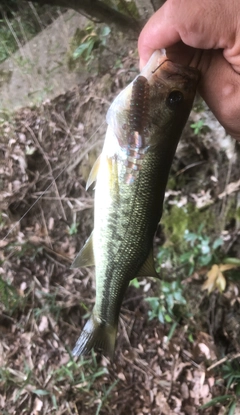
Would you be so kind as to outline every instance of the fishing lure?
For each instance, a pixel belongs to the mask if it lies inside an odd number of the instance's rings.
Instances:
[[[129,123],[129,132],[127,154],[127,159],[125,163],[126,167],[126,173],[125,177],[126,183],[131,184],[134,180],[137,171],[139,171],[141,167],[143,158],[146,150],[145,136],[147,133],[147,129],[149,110],[149,85],[148,81],[145,77],[140,75],[136,79],[133,83],[132,90],[130,105]]]

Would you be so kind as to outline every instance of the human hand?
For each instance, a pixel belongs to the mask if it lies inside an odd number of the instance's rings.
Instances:
[[[151,17],[141,32],[138,43],[141,67],[145,65],[154,50],[165,48],[168,58],[185,65],[195,66],[201,71],[201,77],[199,88],[199,92],[219,121],[230,135],[240,141],[240,5],[239,0],[167,0],[165,4]]]

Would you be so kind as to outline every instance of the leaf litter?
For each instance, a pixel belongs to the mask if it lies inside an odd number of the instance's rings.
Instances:
[[[85,191],[86,179],[103,141],[106,126],[104,121],[109,102],[129,79],[129,68],[137,62],[130,55],[123,63],[123,68],[111,77],[104,75],[101,79],[92,77],[85,83],[36,108],[23,108],[1,126],[1,141],[0,234],[1,240],[0,363],[0,409],[9,414],[113,414],[198,414],[201,406],[222,395],[234,396],[234,389],[227,390],[220,371],[222,357],[239,360],[240,313],[239,298],[240,280],[227,282],[226,290],[221,294],[216,290],[209,294],[200,290],[205,278],[212,270],[204,268],[185,278],[184,287],[189,315],[181,316],[171,334],[172,323],[161,324],[156,318],[148,320],[148,303],[143,298],[156,296],[156,282],[146,280],[147,293],[142,283],[138,288],[130,286],[124,301],[114,362],[96,353],[76,361],[71,358],[70,352],[93,304],[95,286],[92,269],[70,270],[70,264],[92,229],[93,219],[93,193]],[[239,170],[239,144],[233,153],[225,154],[219,148],[219,141],[226,140],[235,146],[209,116],[205,122],[209,121],[210,131],[195,136],[189,124],[198,122],[199,113],[193,112],[173,165],[172,177],[179,182],[178,190],[168,192],[166,199],[167,209],[176,197],[181,207],[190,201],[201,209],[199,200],[205,198],[207,206],[220,213],[218,226],[225,232],[225,249],[240,257],[239,227],[226,218],[227,204],[220,201],[230,195],[235,200],[238,190]],[[214,406],[201,410],[202,414],[224,414],[225,403],[217,402]],[[157,236],[155,250],[160,250],[161,237]],[[183,175],[187,178],[181,187]],[[225,182],[227,170],[229,182]]]

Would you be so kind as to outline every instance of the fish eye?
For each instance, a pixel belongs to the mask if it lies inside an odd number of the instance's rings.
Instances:
[[[177,108],[179,104],[183,101],[184,97],[182,93],[183,92],[181,92],[177,90],[172,90],[174,91],[171,91],[166,100],[166,103],[169,108],[173,110]]]

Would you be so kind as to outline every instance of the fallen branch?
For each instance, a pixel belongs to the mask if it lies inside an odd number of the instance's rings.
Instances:
[[[46,5],[71,9],[95,19],[97,19],[99,23],[103,22],[110,25],[113,24],[115,25],[117,29],[124,33],[128,33],[129,31],[138,35],[140,31],[144,24],[144,21],[139,21],[120,12],[107,5],[99,0],[34,0],[33,2],[42,5]],[[24,0],[28,2],[32,2],[31,0]]]

